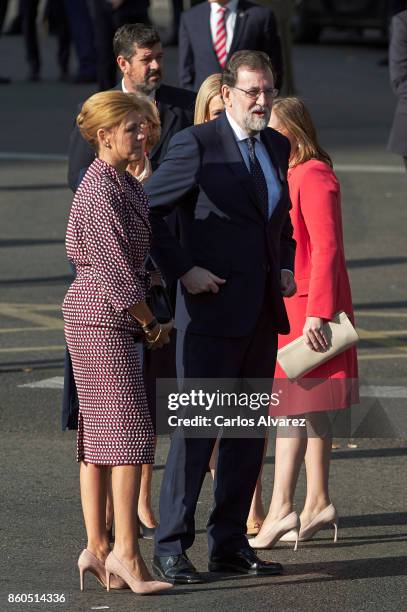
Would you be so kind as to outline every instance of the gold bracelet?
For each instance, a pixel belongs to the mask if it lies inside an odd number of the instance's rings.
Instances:
[[[157,342],[162,332],[162,327],[159,323],[160,327],[159,331],[155,339],[151,340],[148,339],[148,337],[147,337],[147,341],[149,344],[153,344]]]

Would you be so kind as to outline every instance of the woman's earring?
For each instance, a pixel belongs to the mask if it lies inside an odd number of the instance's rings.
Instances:
[[[104,144],[106,148],[111,148],[110,142],[108,141],[107,140]]]

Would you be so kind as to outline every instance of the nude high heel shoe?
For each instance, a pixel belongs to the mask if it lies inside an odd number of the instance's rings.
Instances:
[[[323,510],[305,527],[300,529],[300,541],[310,540],[314,534],[327,524],[333,524],[334,528],[334,543],[338,542],[337,541],[338,531],[338,514],[336,509],[332,503]]]
[[[299,542],[309,540],[320,530],[325,526],[332,523],[334,527],[334,543],[337,543],[338,535],[338,529],[339,519],[337,511],[334,505],[332,503],[323,510],[305,527],[301,527],[299,534]],[[281,541],[290,542],[294,541],[295,537],[294,533],[290,531],[281,538]]]
[[[78,566],[80,574],[80,590],[84,592],[85,573],[88,572],[92,573],[96,578],[101,586],[106,589],[106,584],[105,580],[106,576],[105,564],[87,549],[84,549],[81,554],[78,560]],[[127,589],[127,584],[122,579],[114,575],[111,580],[111,588],[116,589]]]
[[[105,563],[106,575],[107,591],[110,591],[110,585],[111,575],[114,574],[118,576],[125,581],[131,590],[135,593],[141,595],[151,595],[171,588],[174,586],[166,582],[162,582],[153,580],[147,581],[138,580],[132,575],[118,558],[117,558],[112,551],[108,556]]]
[[[257,536],[249,540],[249,544],[252,548],[259,549],[270,549],[286,532],[292,532],[295,536],[295,542],[294,551],[297,551],[300,523],[299,517],[295,511],[289,514],[285,517],[277,521],[274,521],[271,525],[267,526],[265,520]]]

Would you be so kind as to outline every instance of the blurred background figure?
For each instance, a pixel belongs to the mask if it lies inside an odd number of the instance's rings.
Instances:
[[[2,31],[2,30],[6,13],[7,12],[8,4],[8,0],[0,0],[0,36]],[[10,83],[10,79],[6,77],[0,75],[0,85],[8,84]]]
[[[162,36],[162,40],[164,45],[178,45],[178,37],[181,15],[183,8],[183,0],[171,0],[172,15],[170,25],[167,32]]]
[[[276,79],[276,88],[280,88],[283,82],[283,69],[281,45],[276,21],[273,11],[268,7],[262,7],[245,0],[221,0],[217,2],[210,0],[197,5],[182,14],[179,33],[179,79],[181,87],[196,90],[209,75],[222,71],[228,59],[234,52],[245,49],[262,51],[268,54],[274,67]]]
[[[398,100],[393,120],[393,123],[388,144],[388,150],[402,156],[407,170],[407,10],[404,10],[393,17],[391,25],[391,33],[389,51],[389,62],[390,78],[393,90]]]
[[[58,41],[58,61],[60,73],[60,80],[64,81],[68,79],[69,73],[70,35],[68,21],[64,3],[59,0],[48,0],[45,6],[43,21],[47,23],[50,32],[56,34]],[[26,53],[26,57],[29,68],[28,79],[34,82],[40,80],[41,58],[38,42],[37,23],[38,9],[40,4],[39,0],[21,0],[22,24]]]
[[[284,80],[281,88],[280,95],[290,95],[295,92],[294,75],[292,57],[292,20],[293,16],[294,0],[257,0],[259,4],[270,6],[276,16],[281,44],[282,49],[284,76]]]
[[[89,0],[97,53],[97,68],[98,86],[100,91],[113,88],[116,84],[117,78],[116,74],[117,66],[113,50],[113,37],[116,30],[123,25],[127,23],[140,23],[149,24],[150,22],[148,15],[149,0]]]
[[[72,40],[78,60],[78,69],[77,74],[73,77],[72,82],[80,84],[95,82],[97,77],[97,57],[94,39],[94,35],[92,23],[87,2],[83,0],[64,0],[64,4],[65,10],[69,24]]]

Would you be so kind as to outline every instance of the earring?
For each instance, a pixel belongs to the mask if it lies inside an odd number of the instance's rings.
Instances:
[[[104,144],[106,148],[111,148],[110,142],[108,141],[107,140]]]

